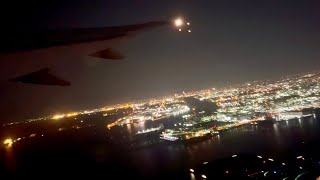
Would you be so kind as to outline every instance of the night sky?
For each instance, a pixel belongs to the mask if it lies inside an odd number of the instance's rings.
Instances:
[[[320,2],[303,0],[299,1],[291,0],[142,0],[70,0],[66,1],[58,0],[41,1],[37,2],[20,0],[1,5],[1,30],[27,30],[83,27],[97,27],[140,23],[155,20],[169,20],[179,16],[184,17],[192,23],[192,33],[178,33],[173,28],[163,27],[137,36],[117,46],[116,49],[125,54],[127,58],[122,61],[100,61],[87,57],[80,57],[73,63],[60,64],[55,70],[58,75],[72,82],[72,87],[53,87],[10,84],[0,85],[0,106],[1,122],[19,120],[73,110],[99,107],[115,103],[166,95],[187,90],[226,86],[231,84],[254,80],[271,79],[294,73],[317,70],[320,66]]]

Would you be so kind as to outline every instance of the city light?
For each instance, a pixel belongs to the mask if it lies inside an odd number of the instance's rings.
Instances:
[[[50,119],[62,119],[66,117],[71,117],[80,114],[85,114],[89,115],[98,112],[102,112],[106,115],[111,115],[115,113],[114,111],[127,108],[134,108],[137,113],[139,112],[144,113],[143,111],[153,113],[151,120],[157,120],[167,117],[173,114],[177,116],[186,112],[182,109],[173,111],[175,103],[184,103],[178,98],[189,97],[196,97],[201,100],[208,100],[216,103],[219,107],[216,115],[202,117],[203,121],[213,121],[213,120],[234,122],[239,124],[230,125],[223,127],[217,127],[218,132],[219,131],[225,128],[230,128],[239,126],[244,124],[246,122],[240,123],[242,115],[247,114],[246,116],[253,115],[255,111],[269,113],[271,117],[276,118],[278,121],[309,116],[315,116],[315,113],[307,114],[302,114],[301,110],[304,108],[313,107],[320,107],[320,104],[318,96],[320,93],[320,86],[316,84],[320,82],[320,74],[312,73],[307,74],[296,77],[291,77],[271,83],[260,84],[255,82],[245,83],[242,87],[227,89],[218,89],[212,88],[204,90],[188,92],[182,92],[173,96],[136,103],[129,103],[114,105],[97,109],[89,110],[85,110],[77,112],[73,112],[46,117],[26,120],[27,122],[31,122]],[[184,22],[182,18],[178,18],[173,21],[183,32],[183,24],[190,25],[190,22]],[[159,105],[159,109],[146,108],[147,105]],[[23,122],[10,122],[3,126],[9,126],[22,123]],[[165,102],[173,105],[166,107]],[[183,124],[194,124],[189,122]],[[253,121],[252,124],[256,124],[258,123]],[[123,123],[120,122],[115,126]]]
[[[170,129],[154,127],[147,129],[143,128],[133,132],[136,134],[144,134],[162,130],[159,138],[163,140],[174,141],[190,141],[207,137],[220,137],[218,133],[225,130],[245,125],[256,125],[270,118],[274,118],[278,121],[288,120],[284,122],[289,125],[288,121],[294,118],[300,118],[301,124],[305,117],[315,117],[314,113],[303,113],[303,108],[311,108],[320,107],[319,94],[320,96],[320,74],[310,74],[304,75],[300,75],[296,77],[290,77],[272,82],[255,82],[245,83],[240,86],[227,88],[216,89],[212,88],[196,91],[184,91],[169,96],[134,102],[112,105],[98,109],[80,110],[82,111],[58,114],[41,118],[31,119],[21,122],[10,122],[2,126],[12,126],[23,123],[31,123],[36,121],[49,120],[53,119],[58,120],[79,115],[93,115],[97,113],[103,118],[116,117],[115,121],[110,121],[104,126],[109,129],[115,126],[122,126],[128,124],[137,124],[142,125],[148,121],[159,121],[173,117],[181,118],[181,121],[173,121]],[[184,100],[187,96],[203,101],[212,102],[218,106],[216,112],[209,113],[205,110],[199,110],[191,105],[190,108]],[[185,29],[184,25],[190,25],[190,22],[184,22],[181,18],[177,18],[174,22],[179,31],[192,31]],[[20,138],[13,140],[11,144],[24,139]],[[212,123],[209,127],[201,126],[205,123]],[[260,158],[262,163],[266,163],[259,154],[256,158]],[[35,137],[35,135],[25,134],[24,137]],[[87,123],[80,119],[82,126]],[[302,156],[298,156],[297,159],[305,160]],[[74,126],[75,130],[81,126]],[[219,123],[222,122],[219,126],[215,122]],[[269,158],[268,161],[275,161]],[[231,157],[237,157],[235,154]],[[58,132],[60,127],[57,127]]]
[[[65,115],[55,115],[51,118],[55,120],[61,119],[65,117]]]
[[[164,126],[160,126],[156,128],[145,129],[147,130],[138,131],[136,134],[143,134],[147,133],[161,130],[163,127]]]
[[[61,135],[68,131],[84,128],[91,123],[95,125],[92,118],[99,119],[101,123],[106,122],[104,126],[109,134],[114,132],[108,129],[115,127],[116,132],[121,128],[127,128],[130,135],[130,139],[147,139],[142,146],[158,143],[185,144],[202,141],[207,144],[206,138],[212,141],[220,141],[220,137],[230,129],[242,126],[246,129],[249,127],[255,129],[261,125],[271,123],[272,128],[283,126],[289,126],[292,119],[303,124],[306,119],[313,119],[315,108],[320,108],[320,74],[316,76],[303,76],[291,77],[277,81],[258,83],[255,82],[245,83],[236,87],[199,90],[200,91],[185,91],[164,97],[114,105],[98,109],[84,110],[79,111],[53,115],[42,118],[32,119],[21,122],[13,122],[2,125],[5,126],[13,126],[17,125],[22,126],[22,123],[33,123],[37,121],[52,120],[59,120],[48,123],[55,131]],[[290,162],[280,161],[277,164],[278,159],[273,159],[259,155],[253,155],[253,159],[259,163],[263,169],[259,169],[258,173],[262,176],[261,172],[269,176],[278,175],[282,174],[282,169],[290,166]],[[31,129],[25,132],[19,132],[19,137],[12,139],[9,138],[3,141],[4,146],[10,146],[40,139],[44,141],[42,129]],[[195,177],[201,178],[213,177],[208,173],[204,172],[201,168],[209,168],[215,164],[201,161],[200,168],[185,170],[190,173]],[[208,102],[208,108],[215,109],[211,112],[205,108],[202,109],[191,104],[186,101],[187,98],[192,98],[200,103]],[[296,166],[296,170],[308,168],[300,163],[307,163],[308,159],[299,154],[293,158],[301,164]],[[228,167],[224,167],[218,172],[227,176],[235,174],[237,170]],[[241,154],[231,154],[232,160],[241,159]],[[248,168],[248,172],[242,172],[249,176],[253,175],[252,169]],[[129,147],[141,146],[140,143],[133,142]],[[192,31],[180,26],[179,31]],[[304,108],[311,108],[310,112],[305,113]],[[114,137],[111,141],[123,141]],[[269,169],[269,166],[277,166],[277,169]],[[175,25],[183,26],[182,20]],[[76,119],[67,117],[73,117],[78,115],[82,115]],[[307,141],[300,141],[299,143],[306,144]],[[50,132],[46,136],[51,137]],[[92,117],[88,117],[91,113]],[[71,122],[75,124],[70,125]]]
[[[68,112],[67,117],[69,117],[77,116],[79,114],[76,112],[71,112],[73,113],[69,113]]]
[[[10,138],[6,139],[5,139],[3,143],[3,144],[7,146],[11,146],[13,144],[13,140]]]

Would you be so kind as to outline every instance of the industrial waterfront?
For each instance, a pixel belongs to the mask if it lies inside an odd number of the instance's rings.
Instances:
[[[313,157],[312,163],[318,158],[319,128],[319,112],[320,76],[316,73],[309,73],[284,78],[274,82],[256,82],[246,83],[238,87],[223,89],[214,89],[178,94],[169,97],[105,107],[98,109],[52,115],[47,117],[3,124],[1,128],[0,135],[3,140],[1,147],[1,165],[3,173],[16,176],[31,176],[33,170],[50,173],[52,169],[58,170],[60,175],[64,173],[73,176],[107,174],[111,177],[123,178],[125,174],[117,174],[118,170],[128,173],[133,177],[145,178],[160,177],[188,179],[197,177],[201,179],[212,178],[211,174],[197,174],[198,170],[190,174],[190,168],[194,171],[202,164],[206,164],[221,158],[235,157],[242,154],[254,154],[269,159],[282,159],[288,156],[294,157],[303,155]],[[262,175],[254,171],[261,171],[262,166],[259,170],[251,168],[251,174],[245,175]],[[290,174],[293,178],[302,173],[298,171]],[[282,172],[281,177],[290,175]],[[270,165],[269,170],[276,168]]]

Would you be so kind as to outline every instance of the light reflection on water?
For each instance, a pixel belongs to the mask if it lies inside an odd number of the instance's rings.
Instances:
[[[8,167],[8,171],[11,172],[15,172],[16,170],[16,161],[13,147],[12,146],[12,145],[5,147],[4,151],[5,150],[4,154],[5,158],[5,160],[4,158],[6,167],[7,169]]]
[[[125,151],[121,153],[117,151],[113,152],[107,151],[103,151],[110,148],[107,144],[102,151],[98,153],[101,158],[101,162],[105,162],[109,161],[115,153],[125,157],[125,162],[131,165],[142,173],[147,174],[160,173],[169,169],[175,170],[176,169],[187,168],[187,169],[203,162],[242,153],[269,154],[279,154],[297,151],[304,145],[311,141],[315,141],[320,142],[319,120],[309,117],[305,118],[278,122],[269,126],[259,125],[246,125],[223,132],[211,138],[198,142],[186,144],[180,143],[161,142],[154,145]],[[162,122],[154,121],[156,122],[137,123],[126,125],[122,127],[116,127],[110,130],[118,132],[121,136],[127,135],[130,141],[134,139],[134,134],[138,131],[159,126]],[[7,167],[14,171],[15,167],[15,158],[13,150],[8,148],[5,155]],[[141,140],[149,140],[150,135],[141,136]],[[159,135],[156,134],[153,138],[159,140]]]
[[[126,124],[127,130],[131,135],[132,132],[133,134],[132,129],[131,125],[132,126],[131,124],[127,124],[127,126]]]
[[[187,168],[194,165],[219,158],[230,156],[233,154],[246,153],[256,153],[263,154],[268,153],[274,155],[284,153],[288,150],[294,151],[299,149],[301,145],[299,143],[312,140],[313,136],[308,136],[311,134],[319,134],[316,127],[319,126],[318,120],[311,117],[304,118],[278,122],[269,127],[257,125],[246,125],[239,128],[231,129],[212,138],[200,142],[189,144],[175,144],[169,145],[165,144],[155,147],[146,148],[145,151],[159,151],[164,155],[161,159],[162,163],[172,167],[172,164],[178,164]],[[158,161],[157,157],[148,156],[148,159],[151,158],[153,162]],[[140,154],[140,158],[144,158],[144,154]],[[180,158],[184,156],[184,160]],[[150,165],[154,166],[156,163]]]
[[[280,134],[278,125],[276,123],[274,124],[273,125],[274,134],[277,138],[275,139],[279,139],[280,138]]]

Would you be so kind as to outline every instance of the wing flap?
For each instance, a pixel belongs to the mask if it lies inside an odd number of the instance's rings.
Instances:
[[[106,49],[103,50],[99,51],[98,51],[89,55],[90,56],[100,58],[106,59],[117,60],[123,59],[125,57],[122,54],[110,48]]]
[[[9,81],[14,82],[24,83],[29,84],[47,85],[56,86],[69,86],[70,84],[71,83],[58,77],[50,73],[50,69],[49,68],[45,68],[38,71],[33,72],[29,74],[17,77],[9,80]]]

